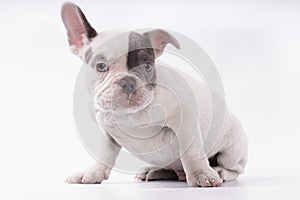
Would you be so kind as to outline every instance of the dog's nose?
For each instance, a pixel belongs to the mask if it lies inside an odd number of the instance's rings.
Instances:
[[[134,78],[132,77],[125,77],[121,79],[120,79],[118,83],[125,92],[128,93],[128,94],[133,92],[136,85],[136,82]]]

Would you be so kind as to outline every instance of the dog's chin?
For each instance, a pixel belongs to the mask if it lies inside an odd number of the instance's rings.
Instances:
[[[98,101],[97,99],[98,105],[99,105],[101,110],[105,112],[112,112],[116,114],[128,114],[138,112],[142,110],[143,110],[150,105],[153,99],[153,92],[148,90],[146,91],[137,91],[131,94],[132,95],[126,95],[128,94],[122,92],[114,93],[114,95],[113,96],[104,98],[100,96]]]

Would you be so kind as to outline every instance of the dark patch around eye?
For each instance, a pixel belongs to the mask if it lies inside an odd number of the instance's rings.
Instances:
[[[129,38],[129,51],[127,57],[127,62],[128,70],[141,65],[147,62],[153,63],[155,62],[155,58],[153,49],[151,44],[147,37],[145,37],[145,36],[135,32],[131,32]]]

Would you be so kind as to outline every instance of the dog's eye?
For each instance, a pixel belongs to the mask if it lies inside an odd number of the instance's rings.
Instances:
[[[96,66],[97,71],[101,72],[105,72],[108,71],[108,66],[104,63],[97,63]]]
[[[150,72],[152,69],[152,64],[151,63],[147,63],[144,65],[144,69],[148,72]]]

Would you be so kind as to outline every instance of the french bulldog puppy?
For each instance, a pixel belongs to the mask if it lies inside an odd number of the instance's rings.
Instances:
[[[190,77],[183,72],[166,65],[158,63],[156,59],[162,54],[166,45],[171,44],[177,48],[180,48],[178,40],[166,31],[159,29],[149,31],[141,34],[133,31],[115,32],[97,32],[89,23],[80,8],[74,4],[68,2],[63,5],[61,13],[62,19],[67,31],[68,39],[72,52],[80,58],[89,69],[91,74],[91,80],[87,88],[91,88],[93,101],[94,117],[99,125],[104,131],[107,140],[99,142],[102,152],[99,156],[103,162],[98,162],[88,170],[77,173],[67,179],[67,183],[100,183],[104,180],[108,179],[111,169],[114,165],[121,148],[125,148],[135,156],[152,165],[143,169],[135,178],[143,180],[160,180],[175,179],[187,182],[189,186],[200,187],[206,187],[219,186],[225,181],[235,180],[244,170],[247,160],[248,143],[247,138],[238,119],[225,107],[224,118],[218,137],[213,137],[213,141],[207,141],[208,136],[212,123],[214,105],[211,100],[210,91],[201,82]],[[214,143],[213,147],[208,150],[204,148],[207,143]]]

